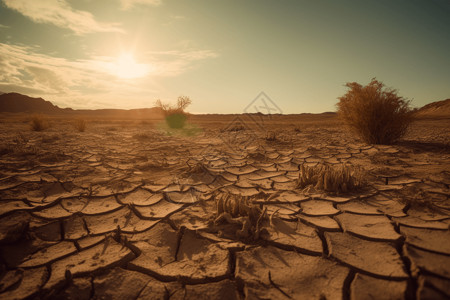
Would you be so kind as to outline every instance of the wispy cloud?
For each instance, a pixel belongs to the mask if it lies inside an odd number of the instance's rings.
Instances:
[[[50,23],[62,28],[67,28],[79,35],[94,32],[124,32],[117,23],[104,23],[96,21],[91,13],[84,11],[74,9],[64,0],[39,0],[35,1],[21,0],[3,0],[4,4],[9,8],[17,11],[23,15],[38,23]]]
[[[162,0],[120,0],[122,7],[122,8],[126,10],[131,8],[137,5],[146,5],[157,6],[162,4]]]
[[[41,54],[38,47],[4,44],[0,43],[0,91],[6,92],[15,91],[27,93],[33,96],[51,96],[59,105],[77,108],[82,107],[89,107],[114,106],[114,99],[119,107],[125,103],[130,104],[129,98],[139,101],[148,101],[149,97],[159,97],[158,91],[162,89],[159,84],[161,77],[171,77],[180,75],[186,72],[202,60],[215,57],[218,55],[210,50],[197,50],[193,49],[181,51],[151,52],[143,56],[144,61],[139,62],[150,67],[146,77],[129,80],[118,78],[112,71],[117,61],[117,57],[95,57],[85,60],[72,60]]]
[[[157,52],[151,52],[147,53],[149,60],[153,62],[153,70],[154,74],[161,76],[176,76],[181,74],[194,67],[196,62],[199,61],[211,58],[215,58],[219,56],[216,52],[209,50],[184,49],[184,50],[165,51]]]
[[[0,29],[2,29],[3,28],[4,29],[9,28],[11,27],[1,24],[0,25]]]

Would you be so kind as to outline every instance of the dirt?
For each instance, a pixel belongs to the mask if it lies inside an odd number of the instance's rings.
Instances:
[[[333,116],[278,116],[247,120],[242,116],[192,116],[187,128],[174,130],[161,123],[132,120],[87,120],[86,132],[77,132],[70,120],[49,119],[49,128],[42,132],[31,131],[28,123],[17,118],[0,117],[0,299],[45,298],[82,299],[356,299],[448,299],[450,295],[450,147],[449,119],[427,119],[416,121],[403,139],[394,145],[365,145]],[[310,187],[300,189],[297,185],[301,165],[314,166],[322,163],[333,165],[348,164],[363,171],[365,182],[363,188],[344,194],[332,194]],[[234,197],[246,196],[264,214],[258,234],[244,235],[245,217],[218,222],[216,201],[225,194]]]

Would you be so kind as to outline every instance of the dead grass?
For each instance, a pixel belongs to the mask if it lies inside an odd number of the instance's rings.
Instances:
[[[298,188],[303,189],[312,186],[318,190],[322,190],[329,193],[336,194],[341,194],[351,192],[359,189],[365,185],[365,182],[362,170],[349,165],[330,166],[330,165],[319,164],[313,167],[302,165],[301,166],[299,177],[297,184]]]
[[[267,131],[266,133],[265,140],[268,141],[276,141],[277,139],[277,135],[275,131]]]
[[[26,136],[19,132],[12,140],[12,141],[0,147],[0,156],[7,155],[12,155],[18,157],[36,156],[40,152],[38,147],[35,145],[28,145],[29,140]]]
[[[218,225],[222,223],[235,224],[239,225],[242,227],[236,231],[236,237],[240,239],[251,239],[255,240],[259,238],[261,232],[263,220],[267,217],[266,209],[262,209],[259,205],[252,203],[252,198],[234,195],[226,193],[219,195],[216,199],[216,213],[214,219],[214,225]]]
[[[84,132],[86,129],[86,120],[82,119],[77,119],[75,120],[74,121],[74,125],[75,129],[79,132]]]
[[[48,128],[49,126],[48,120],[45,116],[41,115],[35,115],[31,116],[31,129],[34,131],[42,131]]]
[[[391,197],[406,205],[410,208],[422,210],[422,209],[427,208],[433,211],[443,213],[442,207],[445,207],[448,202],[448,196],[446,195],[431,193],[418,186],[406,186]]]
[[[350,89],[344,96],[337,98],[341,101],[337,104],[339,116],[366,142],[372,144],[391,144],[395,142],[405,134],[409,126],[413,120],[413,110],[409,107],[410,101],[398,96],[396,90],[386,88],[382,82],[378,81],[374,78],[367,86],[363,86],[355,82],[345,84]]]

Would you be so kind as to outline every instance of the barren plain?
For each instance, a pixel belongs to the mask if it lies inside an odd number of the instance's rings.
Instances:
[[[31,131],[26,118],[2,115],[0,128],[0,299],[42,298],[84,299],[448,299],[450,295],[450,118],[417,120],[398,144],[389,146],[364,144],[331,114],[295,116],[193,115],[185,129],[169,130],[161,120],[139,120],[87,119],[86,132],[78,132],[69,119],[53,117],[49,121],[49,128],[41,132]],[[333,165],[348,164],[364,170],[366,185],[360,190],[349,194],[332,195],[313,188],[301,189],[297,186],[301,166],[313,166],[319,163]],[[266,213],[257,236],[245,234],[245,222],[238,218],[218,223],[218,203],[226,199],[243,197]]]

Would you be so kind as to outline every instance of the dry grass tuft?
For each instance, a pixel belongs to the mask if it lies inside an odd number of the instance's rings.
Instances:
[[[229,224],[234,224],[241,225],[241,228],[236,231],[236,237],[240,239],[253,239],[255,240],[259,238],[261,232],[263,220],[267,217],[266,209],[262,209],[259,205],[252,203],[252,199],[250,197],[246,197],[233,195],[227,193],[219,196],[216,200],[216,215],[214,221],[215,225],[225,222]]]
[[[84,132],[86,129],[86,121],[83,119],[76,119],[74,122],[74,126],[78,132]]]
[[[363,86],[355,82],[345,84],[350,89],[344,96],[337,98],[341,101],[337,104],[338,109],[338,113],[343,120],[347,122],[349,126],[353,128],[365,142],[372,144],[391,144],[395,142],[405,134],[409,125],[413,120],[413,110],[409,107],[410,101],[398,96],[396,90],[386,88],[383,83],[374,78],[367,86]]]
[[[169,104],[163,104],[160,99],[156,101],[156,106],[161,109],[165,117],[166,122],[169,127],[178,129],[183,128],[186,122],[188,115],[185,110],[192,102],[190,98],[186,96],[180,96],[177,100],[177,105],[173,106]]]
[[[31,129],[34,131],[42,131],[48,128],[49,127],[47,118],[42,115],[33,115],[31,118]]]
[[[361,169],[346,165],[332,166],[320,164],[313,167],[303,166],[302,164],[297,186],[302,189],[312,185],[315,189],[320,190],[334,194],[338,194],[347,193],[359,189],[365,185],[365,181],[363,177],[363,173]]]
[[[426,208],[432,211],[446,214],[446,208],[448,201],[448,195],[436,193],[432,193],[418,186],[406,186],[391,197],[402,203],[406,204],[408,207],[420,210]]]
[[[272,131],[267,131],[265,136],[265,140],[268,141],[275,141],[277,140],[277,136],[276,132]]]

